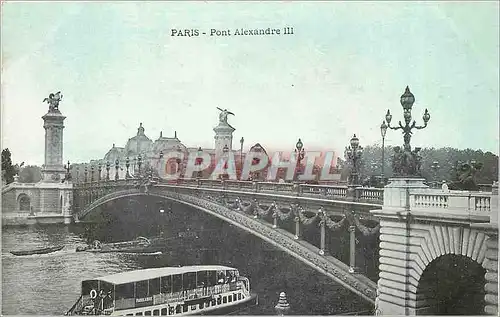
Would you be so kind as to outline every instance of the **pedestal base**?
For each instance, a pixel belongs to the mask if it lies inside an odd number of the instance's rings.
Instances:
[[[67,170],[62,166],[44,166],[42,169],[42,177],[41,181],[44,182],[60,182],[65,178]]]
[[[398,207],[405,208],[407,204],[407,197],[408,191],[416,189],[425,189],[430,188],[424,184],[425,178],[389,178],[389,184],[384,187],[384,207]]]

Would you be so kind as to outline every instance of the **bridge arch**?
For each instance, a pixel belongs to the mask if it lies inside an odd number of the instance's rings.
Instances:
[[[418,314],[438,314],[436,306],[425,293],[432,283],[430,276],[438,274],[436,270],[443,269],[443,263],[453,263],[457,265],[456,270],[465,267],[471,267],[476,273],[477,280],[484,286],[484,276],[487,265],[486,253],[488,237],[485,233],[471,227],[465,223],[440,223],[436,221],[416,222],[408,224],[397,221],[390,221],[383,224],[380,230],[380,278],[378,282],[378,289],[380,293],[380,300],[386,303],[380,313],[388,313],[385,309],[398,309],[394,307],[406,307]],[[458,286],[461,275],[456,274],[453,277]]]
[[[162,198],[200,210],[225,221],[258,237],[291,255],[307,265],[324,274],[331,278],[341,285],[373,304],[376,296],[376,284],[366,278],[348,273],[348,266],[337,260],[327,259],[316,252],[294,240],[293,236],[285,234],[279,229],[274,229],[270,224],[269,226],[259,222],[239,212],[231,210],[214,202],[191,195],[182,193],[164,190],[150,191],[146,193],[141,189],[129,189],[115,192],[106,195],[94,201],[86,208],[77,213],[77,218],[82,220],[99,207],[114,200],[139,196]]]
[[[415,258],[415,269],[417,283],[416,288],[416,314],[461,314],[460,310],[467,309],[472,310],[469,314],[481,314],[484,307],[484,290],[486,267],[486,254],[488,237],[485,233],[464,226],[441,224],[437,225],[427,225],[425,230],[421,225],[416,225],[415,231],[415,236],[420,237],[420,247]],[[468,307],[461,307],[458,303],[464,295],[468,296],[467,300],[470,301]],[[418,258],[426,265],[422,268],[418,266]]]
[[[417,307],[416,314],[421,315],[482,315],[484,306],[484,290],[486,270],[478,263],[471,258],[463,255],[449,254],[445,254],[432,261],[425,269],[420,279],[416,294],[417,298]]]

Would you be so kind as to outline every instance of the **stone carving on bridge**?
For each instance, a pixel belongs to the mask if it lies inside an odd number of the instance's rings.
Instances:
[[[325,218],[325,223],[326,227],[334,231],[335,231],[343,227],[344,223],[345,225],[346,218],[345,216],[341,217],[343,218],[337,222],[333,221],[328,215]]]
[[[369,227],[362,224],[360,218],[356,213],[352,211],[344,210],[344,216],[346,220],[347,220],[349,224],[354,226],[365,236],[370,236],[374,235],[378,233],[380,228],[380,224],[374,227]]]
[[[44,104],[46,101],[49,105],[49,112],[59,112],[59,109],[58,109],[60,101],[61,101],[63,96],[60,91],[56,93],[50,93],[48,97],[43,100]]]
[[[294,214],[291,208],[283,207],[276,207],[273,216],[282,221],[287,221],[285,220],[291,219]],[[284,210],[288,210],[289,211],[284,211]]]
[[[421,169],[421,157],[420,153],[421,148],[416,148],[410,151],[403,150],[397,145],[394,149],[394,154],[392,160],[392,165],[395,176],[420,176],[421,174],[420,167]]]
[[[216,108],[222,112],[219,115],[219,122],[222,124],[228,124],[227,118],[229,114],[234,116],[235,114],[231,112],[226,109],[222,109],[218,107]]]
[[[364,225],[363,225],[357,217],[353,217],[354,223],[355,225],[361,233],[365,236],[371,236],[376,234],[379,233],[380,227],[379,223],[377,226],[371,228]]]

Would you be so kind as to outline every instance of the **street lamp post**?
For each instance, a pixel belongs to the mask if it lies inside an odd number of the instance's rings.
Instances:
[[[222,180],[223,179],[227,179],[225,178],[229,175],[227,175],[226,171],[228,167],[228,155],[229,149],[227,145],[227,143],[223,148],[223,156],[225,159],[226,160],[224,166],[223,165],[224,173],[225,174],[221,175]]]
[[[177,166],[176,173],[181,173],[181,170],[182,166],[181,168],[182,161],[179,156],[176,160]],[[183,152],[182,151],[180,147],[178,145],[176,151],[179,153]],[[180,156],[180,154],[178,155]],[[179,175],[178,177],[180,177]]]
[[[71,172],[70,174],[71,165],[69,159],[66,165],[66,179],[70,180],[71,178]]]
[[[440,167],[439,162],[435,161],[431,164],[431,166],[430,167],[433,172],[433,187],[436,187],[437,189],[437,171]]]
[[[352,167],[351,172],[349,178],[349,186],[352,187],[359,186],[359,178],[358,173],[359,165],[359,161],[361,158],[363,148],[359,145],[359,140],[354,133],[354,135],[350,141],[350,146],[345,149],[346,158],[352,162]]]
[[[201,147],[202,146],[200,146],[197,151],[198,156],[197,161],[198,159],[198,165],[201,165],[203,151]],[[202,175],[201,170],[198,170],[197,174],[197,178],[200,179]],[[190,175],[189,177],[191,177]]]
[[[387,125],[385,121],[384,120],[382,124],[380,127],[382,139],[382,154],[381,175],[383,184],[385,185],[384,166],[385,162],[384,158],[385,146],[385,138],[388,126]]]
[[[243,168],[243,148],[244,140],[243,136],[240,140],[240,181],[241,179]]]
[[[359,185],[358,179],[359,179],[358,173],[359,163],[360,158],[361,160],[362,152],[363,148],[359,144],[359,140],[354,133],[354,135],[350,141],[350,146],[346,147],[345,154],[346,158],[352,163],[352,167],[351,172],[349,178],[347,195],[350,201],[354,202],[357,200],[356,189]],[[355,244],[356,240],[355,231],[355,227],[350,219],[351,225],[349,228],[350,236],[350,257],[349,272],[354,274],[357,270],[355,266]],[[351,204],[351,215],[349,218],[355,217],[354,212],[354,206],[355,205]]]
[[[424,126],[417,126],[415,119],[412,123],[412,118],[411,111],[416,98],[414,96],[410,91],[407,85],[405,92],[400,98],[400,102],[403,108],[403,112],[405,123],[404,127],[399,120],[399,126],[395,127],[391,126],[390,123],[393,118],[388,109],[385,118],[387,123],[387,127],[393,130],[401,129],[403,132],[404,145],[403,146],[403,151],[398,147],[395,148],[395,154],[393,166],[394,172],[396,175],[405,176],[418,176],[420,167],[420,158],[419,154],[420,148],[416,148],[412,152],[410,143],[412,131],[414,129],[424,129],[430,119],[430,114],[426,108],[423,116]]]
[[[297,164],[298,170],[301,166],[301,162],[304,158],[305,154],[305,151],[303,147],[303,144],[300,138],[299,138],[296,144],[296,147],[294,151],[295,151],[297,160]],[[295,175],[294,173],[296,179],[298,178],[297,171],[296,171]]]

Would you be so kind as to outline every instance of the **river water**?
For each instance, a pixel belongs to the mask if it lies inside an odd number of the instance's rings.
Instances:
[[[85,245],[86,231],[82,225],[52,225],[2,228],[2,314],[45,315],[61,315],[71,307],[78,297],[82,280],[130,270],[166,266],[213,264],[229,265],[239,269],[241,275],[249,277],[253,291],[259,294],[259,305],[248,309],[245,314],[258,314],[275,315],[274,309],[280,292],[285,291],[292,308],[291,314],[309,315],[324,314],[329,315],[368,310],[372,307],[361,298],[299,261],[258,238],[220,220],[196,211],[179,206],[166,215],[163,222],[147,213],[143,214],[144,219],[151,220],[147,226],[135,216],[135,222],[122,215],[104,223],[105,227],[94,228],[95,236],[102,241],[121,241],[140,235],[151,236],[159,231],[168,236],[177,236],[177,232],[197,232],[198,238],[183,239],[182,244],[168,246],[162,254],[156,255],[124,254],[115,253],[95,254],[84,252],[75,252],[76,247]],[[64,250],[45,255],[13,256],[8,251],[55,245],[65,244]]]

